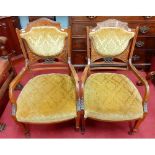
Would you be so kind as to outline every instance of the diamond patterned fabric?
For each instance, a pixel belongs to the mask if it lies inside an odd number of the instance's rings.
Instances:
[[[32,27],[32,28],[29,32],[23,33],[21,35],[22,38],[25,39],[29,47],[34,54],[41,56],[55,56],[61,53],[64,47],[64,43],[65,39],[66,38],[68,34],[65,32],[60,31],[60,30],[55,27],[46,26],[42,26],[40,27]]]
[[[119,121],[130,120],[139,118],[143,117],[143,113],[142,100],[141,96],[139,92],[132,82],[125,76],[121,74],[111,73],[95,73],[97,74],[92,74],[87,80],[85,84],[84,93],[85,113],[85,117],[90,117],[96,119],[112,121]]]
[[[104,27],[99,29],[94,32],[90,32],[89,35],[92,40],[93,45],[96,51],[97,52],[103,56],[115,56],[121,54],[127,47],[129,43],[130,39],[134,37],[134,32],[129,32],[121,28],[111,27]]]
[[[28,82],[23,89],[20,94],[17,100],[17,108],[16,117],[19,122],[48,123],[61,121],[71,119],[76,117],[76,104],[75,85],[73,80],[70,76],[63,74],[44,74],[35,77],[28,81]]]

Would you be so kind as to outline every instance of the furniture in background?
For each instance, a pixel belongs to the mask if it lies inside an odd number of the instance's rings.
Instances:
[[[155,52],[155,16],[73,16],[69,17],[70,24],[72,31],[72,60],[73,64],[79,64],[76,66],[82,67],[86,66],[81,64],[87,64],[87,53],[86,30],[86,26],[96,26],[96,23],[109,19],[116,19],[129,23],[129,27],[134,28],[138,27],[139,25],[139,31],[137,39],[135,46],[135,50],[132,59],[133,63],[137,65],[135,66],[140,69],[144,69],[148,70],[150,68],[151,62],[151,57]]]
[[[130,29],[127,23],[116,20],[111,20],[111,19],[100,23],[94,28],[87,27],[87,53],[88,63],[83,72],[82,77],[82,81],[81,92],[82,90],[81,103],[83,103],[80,109],[83,109],[82,126],[82,131],[85,132],[85,119],[89,118],[102,121],[115,122],[125,121],[130,122],[130,129],[129,134],[134,134],[138,129],[140,125],[148,113],[147,109],[147,105],[149,94],[149,86],[147,82],[139,73],[132,63],[133,53],[137,38],[139,28],[134,29]],[[116,72],[114,73],[108,72],[108,70],[126,70],[131,72],[144,84],[145,90],[144,96],[142,98],[138,90],[129,78],[121,73],[121,74]],[[132,121],[134,121],[134,125],[132,127]],[[105,72],[101,72],[102,69]]]
[[[6,50],[8,53],[8,54],[13,52],[16,54],[14,55],[18,55],[21,54],[21,50],[18,40],[17,35],[15,30],[16,28],[20,28],[20,24],[19,20],[17,16],[16,17],[14,16],[0,16],[0,36],[5,36],[7,39],[6,46],[5,44]],[[2,55],[1,51],[0,53],[0,57]]]
[[[15,74],[14,70],[13,69],[9,59],[11,59],[9,58],[11,57],[6,55],[8,54],[5,48],[5,45],[7,41],[7,38],[3,36],[0,36],[0,47],[2,56],[0,58],[0,118],[2,114],[5,109],[6,106],[9,100],[8,91],[9,85]],[[0,123],[0,132],[4,130],[6,126],[6,124],[1,122]]]
[[[74,68],[71,63],[71,38],[70,29],[61,29],[60,24],[51,20],[43,18],[29,23],[25,29],[26,30],[21,30],[17,29],[17,33],[18,37],[22,50],[25,60],[25,67],[21,71],[10,84],[9,94],[12,105],[12,115],[16,121],[24,126],[25,133],[28,137],[30,133],[28,127],[27,129],[27,124],[31,123],[40,124],[46,124],[62,122],[68,120],[75,119],[75,127],[78,131],[80,122],[79,103],[79,80]],[[26,84],[22,90],[17,98],[16,98],[14,94],[14,90],[16,86],[23,78],[26,73],[32,73],[32,77]],[[45,73],[41,75],[41,72],[47,70],[50,74]],[[68,72],[63,74],[56,73],[62,71]]]
[[[150,71],[147,75],[146,78],[147,80],[151,80],[154,85],[155,85],[155,55],[153,58],[152,56],[151,63]]]
[[[31,22],[41,18],[47,18],[51,20],[56,21],[56,16],[29,16],[29,21]]]

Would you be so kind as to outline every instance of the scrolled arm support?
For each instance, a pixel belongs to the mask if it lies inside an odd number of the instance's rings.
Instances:
[[[76,88],[76,96],[77,106],[77,110],[80,111],[79,104],[80,104],[80,100],[79,87],[79,79],[77,74],[72,64],[70,63],[69,62],[69,67],[71,72],[71,76],[72,76],[75,82]]]
[[[9,97],[12,104],[16,104],[16,99],[14,95],[14,90],[17,85],[21,80],[26,72],[27,72],[28,68],[28,64],[27,63],[23,69],[22,67],[22,70],[20,72],[13,80],[10,84],[9,89]]]
[[[84,108],[84,85],[90,71],[90,67],[91,66],[87,65],[84,70],[83,75],[82,73],[81,84],[81,95],[80,99],[81,105],[81,110],[85,109]]]
[[[137,69],[133,66],[132,61],[133,60],[129,59],[129,66],[131,70],[134,74],[143,84],[145,88],[145,92],[143,98],[143,103],[144,113],[147,113],[148,112],[147,107],[147,105],[149,97],[150,92],[148,83],[140,74]]]

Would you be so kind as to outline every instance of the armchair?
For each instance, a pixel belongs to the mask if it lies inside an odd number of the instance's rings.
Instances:
[[[75,127],[78,131],[79,127],[80,116],[79,109],[79,80],[75,70],[71,63],[71,39],[70,28],[66,29],[61,29],[60,24],[51,20],[45,18],[41,18],[28,24],[25,30],[16,29],[17,34],[20,44],[25,60],[25,65],[20,72],[11,83],[9,91],[10,100],[12,104],[12,115],[15,121],[23,125],[26,135],[29,135],[30,133],[29,129],[27,128],[27,124],[48,124],[61,122],[73,119],[75,119]],[[16,86],[22,79],[25,74],[30,73],[34,74],[35,72],[48,70],[51,73],[38,75],[29,80],[23,88],[18,97],[15,97],[14,92]],[[59,72],[63,70],[64,71],[68,71],[68,74],[56,73],[52,73],[55,71]]]
[[[141,123],[144,119],[147,113],[147,106],[149,94],[149,86],[147,82],[139,73],[137,69],[133,66],[132,61],[132,57],[139,28],[134,29],[130,29],[127,23],[119,21],[114,19],[110,19],[97,24],[96,28],[91,28],[87,27],[87,51],[88,63],[83,72],[81,82],[82,80],[81,91],[82,91],[81,98],[82,124],[82,130],[84,134],[85,128],[85,120],[88,118],[101,121],[114,122],[118,122],[125,121],[129,122],[130,129],[129,134],[134,134],[138,129]],[[145,90],[144,96],[142,98],[138,90],[132,82],[128,77],[122,74],[118,73],[112,73],[108,70],[125,70],[130,71],[144,84]],[[134,121],[134,125],[132,126],[132,121]],[[102,69],[105,72],[101,72]]]

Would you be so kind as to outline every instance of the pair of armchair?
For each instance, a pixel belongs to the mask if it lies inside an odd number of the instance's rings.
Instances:
[[[75,126],[76,130],[82,129],[81,130],[83,134],[85,130],[85,119],[89,118],[106,121],[131,121],[135,120],[135,125],[131,128],[130,133],[136,132],[140,124],[147,114],[147,104],[149,91],[149,87],[145,79],[143,79],[133,65],[131,60],[136,40],[138,29],[130,30],[125,23],[115,20],[109,20],[98,24],[95,29],[91,29],[87,28],[87,48],[88,64],[84,70],[81,80],[79,78],[71,62],[71,36],[70,29],[61,29],[60,24],[47,19],[40,19],[28,24],[25,30],[17,30],[18,37],[23,53],[25,60],[25,66],[12,82],[10,86],[9,94],[12,105],[12,115],[17,122],[21,123],[24,127],[26,135],[30,133],[26,125],[30,123],[39,124],[55,123],[75,119]],[[104,70],[112,69],[113,70],[117,69],[122,70],[122,69],[131,70],[143,83],[145,87],[145,93],[143,99],[134,84],[125,76],[121,74],[111,73],[95,73],[94,71],[103,69]],[[50,70],[49,74],[45,73],[34,77],[27,82],[18,97],[15,97],[14,92],[15,87],[21,80],[26,73],[31,73],[44,70]],[[67,74],[54,73],[54,71],[59,72],[65,71]]]

